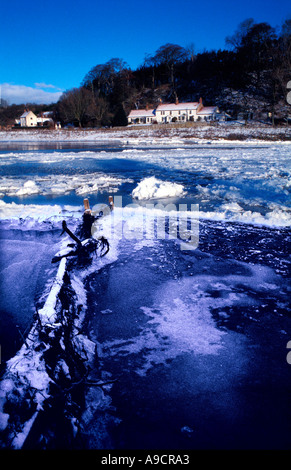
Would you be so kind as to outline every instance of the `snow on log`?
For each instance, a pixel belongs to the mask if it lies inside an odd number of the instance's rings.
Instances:
[[[66,259],[65,257],[61,259],[59,267],[54,282],[47,299],[43,308],[38,311],[39,318],[42,323],[51,323],[55,322],[56,318],[56,313],[55,309],[58,297],[61,287],[63,283],[63,279],[66,268]]]

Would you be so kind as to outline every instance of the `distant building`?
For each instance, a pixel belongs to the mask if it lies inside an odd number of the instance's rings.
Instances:
[[[132,110],[128,117],[129,124],[134,123],[139,123],[144,124],[156,122],[158,123],[181,122],[204,120],[202,121],[209,121],[216,120],[219,114],[219,110],[217,106],[205,107],[203,105],[201,97],[199,102],[179,102],[177,99],[175,103],[162,103],[155,109],[146,109]]]
[[[49,123],[53,123],[53,121],[50,115],[52,113],[48,112],[42,113],[41,116],[36,116],[33,112],[29,110],[25,110],[23,114],[19,117],[21,118],[15,120],[16,125],[20,126],[21,127],[40,127],[48,125]]]
[[[155,116],[155,110],[153,109],[142,109],[138,110],[132,110],[128,116],[128,123],[130,124],[134,123],[135,124],[151,124],[156,119]]]
[[[31,111],[26,110],[20,117],[20,119],[16,121],[17,125],[19,123],[21,127],[36,127],[37,125],[37,116]]]

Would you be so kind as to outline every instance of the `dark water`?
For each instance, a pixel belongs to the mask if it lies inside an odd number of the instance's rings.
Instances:
[[[51,260],[60,242],[60,230],[45,231],[29,230],[5,230],[0,224],[0,241],[1,245],[0,254],[0,333],[1,355],[1,369],[3,369],[6,360],[13,356],[21,346],[32,325],[37,304],[49,287],[50,282],[56,273],[56,266],[51,265]]]
[[[108,414],[117,421],[111,432],[111,447],[121,449],[291,449],[291,416],[290,397],[291,387],[290,366],[286,360],[286,346],[291,330],[288,248],[290,233],[284,231],[252,229],[247,233],[244,226],[220,226],[206,222],[201,228],[199,250],[182,254],[178,247],[170,243],[161,243],[135,251],[124,245],[119,260],[88,279],[88,298],[91,315],[90,325],[91,333],[100,343],[101,368],[107,371],[115,382],[111,393],[113,410]],[[274,259],[268,256],[271,237],[281,254]],[[98,423],[93,421],[91,439],[88,446],[94,445],[98,429]],[[254,255],[253,246],[261,247]],[[216,350],[214,346],[216,340],[221,347]],[[216,336],[217,332],[223,334],[219,340]]]

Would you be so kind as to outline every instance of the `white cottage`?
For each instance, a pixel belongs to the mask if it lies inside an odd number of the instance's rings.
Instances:
[[[31,111],[25,111],[20,117],[20,118],[18,121],[21,127],[36,127],[37,125],[37,116]]]
[[[128,116],[128,123],[131,124],[152,124],[155,119],[155,110],[153,109],[138,109],[136,110],[132,110]]]
[[[203,106],[202,98],[200,98],[199,102],[179,102],[177,99],[175,103],[162,103],[155,109],[147,110],[149,109],[140,109],[131,111],[128,117],[128,123],[136,123],[149,124],[154,122],[161,123],[179,122],[196,121],[200,120],[207,121],[215,120],[220,112],[216,106],[206,107]]]
[[[160,104],[156,110],[156,118],[157,122],[182,122],[202,120],[214,120],[219,112],[218,108],[216,106],[208,107],[203,106],[202,98],[200,98],[199,102],[185,102],[180,103],[177,99],[175,103]]]
[[[20,117],[20,118],[15,120],[15,123],[21,127],[41,127],[48,124],[49,123],[53,123],[53,121],[51,117],[50,118],[51,112],[46,112],[41,114],[41,116],[37,117],[32,111],[26,110]]]
[[[211,121],[217,119],[218,119],[219,111],[218,107],[216,106],[211,106],[209,107],[202,107],[197,113],[197,119],[200,120]]]
[[[177,99],[175,103],[164,103],[159,105],[156,110],[156,118],[157,122],[162,123],[181,121],[184,122],[192,120],[196,120],[197,110],[203,105],[196,102],[192,102],[180,103]]]

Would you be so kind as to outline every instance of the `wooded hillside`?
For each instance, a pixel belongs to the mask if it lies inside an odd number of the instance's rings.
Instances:
[[[65,92],[57,103],[51,106],[55,114],[55,119],[63,124],[71,123],[81,127],[92,127],[118,125],[126,125],[126,116],[131,109],[145,108],[147,106],[155,108],[161,102],[172,102],[178,97],[180,101],[198,101],[202,96],[204,105],[217,105],[219,109],[231,115],[234,119],[239,116],[248,119],[272,120],[273,124],[284,121],[291,112],[290,105],[287,101],[288,83],[291,79],[291,19],[286,20],[278,32],[267,23],[255,23],[253,19],[247,19],[240,24],[232,36],[226,38],[226,50],[196,52],[193,44],[187,48],[174,44],[165,44],[152,54],[147,54],[142,65],[135,70],[131,70],[123,59],[113,58],[104,64],[97,64],[86,74],[79,88],[74,88]],[[3,106],[0,110],[0,125],[11,121],[12,107]]]

